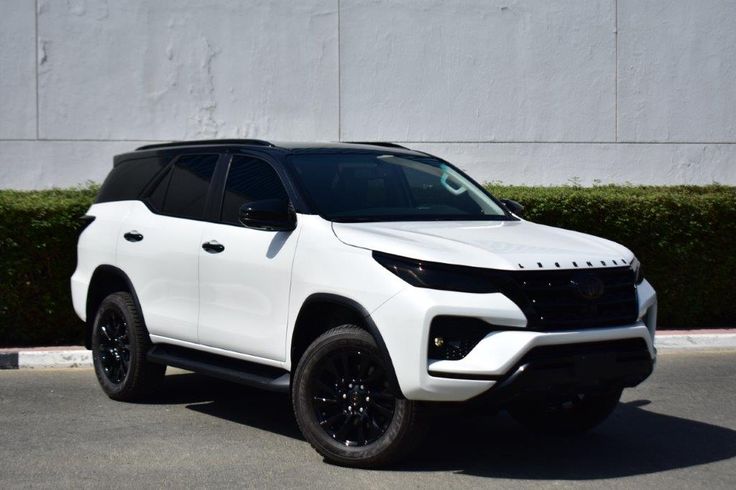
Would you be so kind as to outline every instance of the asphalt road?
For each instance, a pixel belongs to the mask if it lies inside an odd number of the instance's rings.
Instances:
[[[300,436],[285,396],[252,390],[172,369],[156,399],[143,405],[109,401],[98,388],[93,372],[89,369],[0,371],[0,488],[33,487],[175,487],[269,487],[370,488],[564,486],[635,488],[736,488],[736,352],[713,353],[669,353],[661,355],[654,376],[639,387],[627,391],[616,413],[596,431],[576,439],[536,436],[524,430],[504,414],[493,417],[450,414],[435,423],[420,451],[399,467],[381,471],[352,470],[325,464]]]

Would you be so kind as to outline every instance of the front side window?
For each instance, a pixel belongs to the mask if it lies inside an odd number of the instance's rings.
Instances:
[[[266,162],[256,158],[245,156],[234,156],[231,163],[227,178],[223,200],[221,222],[231,224],[239,224],[239,210],[242,205],[248,202],[270,199],[277,199],[288,201],[288,197],[283,185],[275,170]]]
[[[206,199],[211,180],[219,155],[186,155],[177,159],[169,173],[160,181],[149,196],[148,201],[154,208],[164,214],[182,218],[199,219],[203,218]]]
[[[432,157],[351,153],[293,155],[289,160],[289,164],[308,198],[321,216],[334,221],[467,220],[498,220],[513,219],[479,186],[445,163]]]

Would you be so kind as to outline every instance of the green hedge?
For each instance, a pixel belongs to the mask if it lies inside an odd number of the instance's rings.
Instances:
[[[81,223],[79,219],[87,210],[94,199],[97,189],[91,188],[25,192],[0,190],[0,278],[0,346],[48,345],[81,344],[83,340],[83,325],[73,311],[70,293],[70,277],[76,267],[76,242]]]
[[[732,277],[736,271],[736,188],[721,186],[691,187],[645,187],[619,186],[538,188],[490,185],[490,189],[499,197],[514,199],[526,205],[525,217],[531,220],[606,237],[626,245],[635,252],[643,264],[646,276],[658,291],[660,303],[660,326],[685,328],[733,325],[736,321],[736,303],[732,287]],[[79,220],[94,198],[96,188],[30,192],[0,191],[0,232],[2,251],[0,258],[0,346],[78,344],[82,342],[82,326],[71,306],[69,280],[76,262],[75,244],[80,224]]]

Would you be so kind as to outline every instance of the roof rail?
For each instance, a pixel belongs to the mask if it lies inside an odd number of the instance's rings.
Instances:
[[[342,143],[359,144],[377,146],[384,147],[405,149],[409,150],[410,149],[400,144],[389,142],[381,142],[359,141],[346,141]]]
[[[148,150],[172,147],[197,146],[222,145],[243,145],[266,146],[272,147],[276,146],[266,140],[252,139],[214,139],[210,140],[179,141],[151,144],[142,146],[136,149],[136,151],[143,150]]]

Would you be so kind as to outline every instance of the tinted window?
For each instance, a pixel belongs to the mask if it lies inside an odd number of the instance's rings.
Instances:
[[[228,174],[223,201],[222,218],[223,223],[238,224],[238,215],[239,209],[245,202],[267,199],[279,199],[288,200],[287,194],[276,172],[267,162],[254,158],[242,156],[234,156]]]
[[[97,197],[96,202],[100,203],[104,202],[128,200],[134,200],[139,199],[140,195],[144,188],[164,165],[164,161],[158,158],[142,158],[123,161],[114,167],[103,183]]]
[[[146,202],[155,210],[160,212],[163,208],[164,201],[170,180],[172,171],[169,168],[159,179],[155,186],[146,199]]]
[[[185,218],[202,219],[210,182],[218,159],[218,155],[187,155],[179,158],[168,175],[160,181],[149,197],[149,201],[156,209],[160,209],[165,214]]]
[[[323,217],[338,221],[455,220],[489,220],[510,219],[499,205],[476,184],[447,164],[435,158],[404,155],[359,154],[341,153],[337,154],[324,154],[296,155],[287,160],[297,175],[302,188]]]

